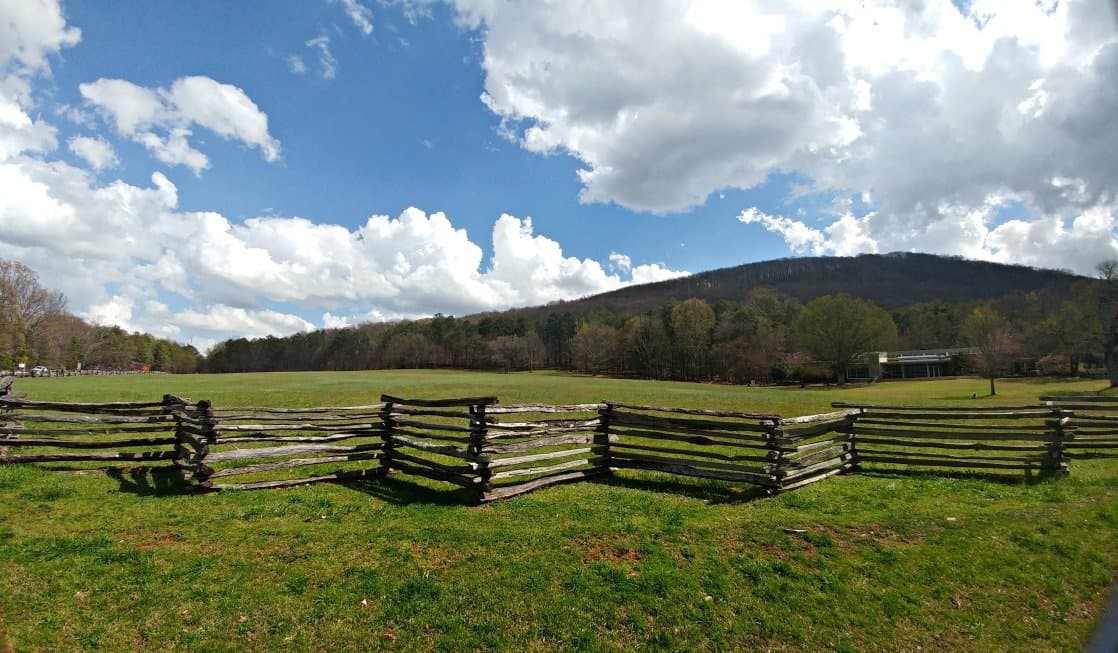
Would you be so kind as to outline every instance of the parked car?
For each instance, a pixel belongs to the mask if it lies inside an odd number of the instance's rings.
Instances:
[[[31,369],[31,377],[36,377],[49,376],[49,370],[47,367],[39,365]]]

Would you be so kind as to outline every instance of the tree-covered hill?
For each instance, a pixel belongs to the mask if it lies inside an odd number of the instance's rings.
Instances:
[[[1048,289],[1065,290],[1084,278],[1068,272],[917,253],[893,253],[884,255],[868,254],[851,257],[812,257],[779,259],[708,271],[682,278],[630,287],[577,300],[508,311],[506,315],[540,320],[555,312],[588,313],[605,308],[623,314],[640,314],[674,300],[701,298],[713,304],[719,301],[742,302],[754,288],[767,287],[783,292],[805,303],[819,296],[846,293],[866,299],[890,311],[914,304],[937,302],[962,304]]]

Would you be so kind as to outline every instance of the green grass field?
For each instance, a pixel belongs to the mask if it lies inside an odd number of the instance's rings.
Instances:
[[[0,650],[488,650],[1076,650],[1088,639],[1118,563],[1118,460],[1073,461],[1070,477],[1034,483],[958,475],[903,476],[875,473],[841,476],[771,499],[735,485],[624,471],[607,480],[562,486],[478,508],[458,505],[435,484],[400,478],[279,490],[194,496],[178,493],[162,472],[60,473],[25,466],[0,469]],[[172,393],[222,404],[296,406],[374,403],[382,393],[422,397],[497,395],[503,403],[620,401],[800,414],[826,411],[832,401],[988,405],[1032,402],[1040,393],[1097,391],[1103,382],[999,382],[999,397],[970,399],[987,388],[981,379],[893,383],[845,389],[768,389],[530,374],[389,371],[381,372],[67,378],[16,381],[31,398],[94,401],[149,399]]]

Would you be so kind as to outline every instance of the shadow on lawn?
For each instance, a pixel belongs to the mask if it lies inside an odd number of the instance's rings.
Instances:
[[[727,483],[707,482],[678,477],[655,475],[651,473],[636,475],[614,473],[590,480],[589,483],[618,487],[662,494],[669,494],[704,500],[711,504],[737,504],[750,502],[770,496],[761,487],[735,485]]]
[[[652,493],[700,499],[712,504],[744,504],[771,496],[762,488],[659,475],[627,472],[620,474],[615,473],[587,480],[580,483],[629,489]],[[374,478],[327,481],[394,505],[425,504],[443,506],[477,505],[477,495],[468,488],[436,487],[420,484],[401,474],[391,474]],[[163,467],[108,468],[104,473],[118,482],[120,491],[143,496],[177,496],[190,494],[196,491],[194,487],[184,482],[176,470]],[[1004,485],[1031,485],[1051,480],[1051,476],[1040,473],[1010,475],[972,471],[934,471],[898,468],[861,470],[847,474],[883,479],[903,477],[934,479],[976,480]]]
[[[929,470],[896,468],[897,469],[864,469],[848,474],[881,479],[902,477],[923,478],[930,480],[941,479],[966,480],[973,480],[1004,485],[1033,485],[1051,480],[1057,477],[1039,472],[1027,472],[1023,474],[1019,472],[1011,474],[992,472],[968,471]]]
[[[334,482],[344,487],[358,491],[394,505],[406,505],[419,503],[450,506],[471,505],[476,503],[475,495],[470,489],[453,487],[449,489],[435,488],[413,482],[402,474],[395,473],[368,479],[346,480]]]
[[[180,472],[176,469],[167,467],[129,467],[125,468],[112,468],[105,470],[105,474],[118,482],[120,491],[135,494],[139,496],[171,496],[188,494],[193,492],[193,488],[182,480]]]

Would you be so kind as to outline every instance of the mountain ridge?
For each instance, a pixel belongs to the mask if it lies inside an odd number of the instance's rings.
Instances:
[[[1054,285],[1063,286],[1090,279],[1072,272],[922,253],[895,252],[886,254],[864,254],[848,257],[790,257],[750,263],[707,271],[674,279],[626,287],[600,294],[541,305],[480,313],[468,316],[510,315],[540,320],[555,312],[585,313],[607,308],[626,314],[641,313],[670,301],[698,297],[713,303],[719,301],[743,301],[752,288],[767,287],[782,291],[804,303],[819,296],[845,292],[874,302],[889,311],[913,304],[936,301],[963,303],[996,299],[1016,293],[1037,291]]]

